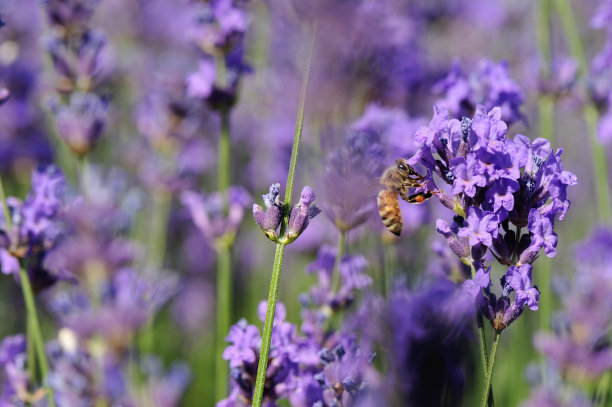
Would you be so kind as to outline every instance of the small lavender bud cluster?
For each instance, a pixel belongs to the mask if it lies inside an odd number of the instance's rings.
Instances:
[[[458,61],[453,64],[447,76],[436,83],[432,89],[434,93],[442,94],[442,98],[436,104],[446,107],[454,116],[470,115],[477,105],[484,105],[488,110],[497,106],[501,107],[503,120],[510,124],[516,121],[524,120],[524,116],[520,111],[520,107],[525,98],[524,92],[510,76],[508,65],[505,61],[497,63],[485,59],[480,61],[476,70],[469,75],[464,73]]]
[[[96,90],[108,75],[108,59],[105,53],[107,40],[105,35],[89,28],[89,21],[99,1],[95,0],[46,0],[41,3],[52,31],[44,41],[56,75],[55,88],[61,94],[68,97],[68,103],[63,103],[58,100],[53,100],[50,107],[55,116],[58,133],[77,157],[88,153],[100,139],[105,122],[109,99],[96,93]]]
[[[262,195],[266,209],[265,213],[261,206],[257,204],[253,204],[253,214],[255,221],[269,239],[278,243],[290,244],[298,238],[308,226],[309,220],[313,218],[321,212],[317,206],[311,204],[315,199],[314,191],[311,187],[306,186],[302,189],[300,203],[294,205],[289,212],[288,217],[286,234],[282,237],[282,227],[280,236],[278,230],[286,213],[284,205],[280,202],[280,184],[276,183],[271,185],[268,194]]]

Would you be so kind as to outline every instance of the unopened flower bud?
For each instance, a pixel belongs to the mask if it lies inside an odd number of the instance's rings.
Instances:
[[[262,207],[256,204],[253,205],[253,214],[255,221],[269,239],[276,242],[278,238],[277,230],[281,222],[282,218],[283,206],[279,199],[280,191],[280,184],[276,183],[271,185],[268,194],[262,195],[266,209],[265,213]]]
[[[305,186],[302,191],[301,196],[301,201],[292,208],[288,224],[287,243],[293,242],[307,227],[310,219],[320,213],[320,209],[316,205],[310,206],[316,197],[313,190],[310,186]]]

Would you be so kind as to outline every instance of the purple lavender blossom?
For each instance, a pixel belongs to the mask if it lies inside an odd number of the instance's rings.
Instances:
[[[497,106],[489,112],[479,104],[472,119],[449,120],[447,111],[443,108],[435,108],[433,118],[429,126],[421,128],[415,135],[415,141],[420,148],[408,162],[412,165],[419,164],[451,186],[451,195],[439,188],[432,177],[424,189],[437,191],[436,197],[456,215],[452,225],[438,220],[437,229],[445,238],[452,250],[464,263],[472,265],[475,271],[484,266],[486,252],[490,251],[500,263],[509,267],[502,282],[503,294],[499,299],[480,283],[483,279],[466,283],[465,288],[475,300],[484,315],[489,318],[496,329],[504,329],[521,314],[525,305],[536,311],[539,293],[536,287],[532,287],[530,263],[534,262],[541,248],[550,258],[556,254],[557,236],[553,229],[555,218],[563,219],[570,205],[567,195],[567,187],[576,183],[576,175],[564,170],[560,158],[562,150],[554,151],[546,139],[536,139],[532,144],[527,137],[517,134],[512,141],[506,137],[507,126],[501,118],[503,112]],[[516,292],[515,300],[509,299],[509,293]]]
[[[212,246],[216,244],[223,244],[232,241],[242,221],[245,209],[251,200],[250,196],[246,190],[239,186],[233,186],[224,194],[216,192],[205,197],[192,191],[186,191],[181,194],[181,199],[183,203],[188,209],[195,225],[203,234]],[[227,214],[224,214],[224,208],[227,204],[228,210]]]
[[[470,246],[474,246],[481,244],[488,247],[492,245],[493,238],[497,237],[499,220],[495,213],[483,211],[477,207],[470,207],[468,211],[467,222],[467,227],[461,228],[458,233],[458,237],[468,237]]]
[[[107,104],[97,95],[90,93],[75,93],[71,96],[69,104],[65,105],[57,105],[53,106],[53,110],[56,117],[56,124],[60,135],[75,154],[81,156],[90,151],[101,138],[106,118]]]
[[[34,289],[37,292],[53,285],[58,278],[67,279],[66,275],[55,272],[44,265],[45,258],[58,244],[64,231],[61,225],[65,209],[64,192],[66,181],[64,176],[58,167],[41,165],[32,172],[31,189],[23,203],[15,198],[9,198],[8,203],[12,219],[12,229],[8,229],[6,220],[3,220],[2,230],[4,238],[0,250],[0,262],[3,274],[12,274],[18,280],[21,260],[25,265]]]
[[[595,378],[612,367],[612,351],[606,338],[611,320],[609,310],[611,305],[610,294],[612,278],[612,231],[601,228],[595,230],[591,237],[576,246],[575,257],[576,273],[568,291],[562,297],[562,308],[555,319],[552,332],[538,332],[534,338],[535,346],[548,360],[563,369],[564,377],[575,375],[582,377]]]
[[[38,395],[31,395],[28,390],[29,382],[28,374],[25,369],[26,359],[26,341],[24,335],[6,336],[0,345],[0,375],[1,383],[0,406],[7,407],[21,404],[30,398],[40,399],[40,391]]]
[[[373,317],[371,309],[366,312],[372,319],[380,318],[389,334],[380,334],[376,341],[382,349],[388,349],[389,370],[376,380],[372,380],[371,393],[380,398],[383,405],[400,405],[443,406],[447,402],[453,405],[460,401],[466,383],[467,367],[467,356],[465,352],[473,341],[469,322],[474,314],[471,302],[458,292],[455,285],[445,277],[427,280],[411,291],[400,285],[396,286],[390,295],[389,302],[379,311],[380,315]],[[362,325],[361,329],[367,335],[367,325]],[[362,307],[370,307],[367,301]],[[441,396],[443,387],[445,396]]]
[[[447,76],[434,85],[433,89],[434,93],[443,94],[443,98],[436,103],[448,108],[453,116],[470,116],[477,105],[484,105],[488,110],[498,105],[501,109],[504,121],[510,124],[520,120],[524,120],[524,116],[520,111],[520,107],[525,98],[524,93],[516,82],[510,78],[508,66],[506,62],[495,63],[488,60],[481,60],[476,70],[470,75],[464,74],[459,63],[454,62]]]

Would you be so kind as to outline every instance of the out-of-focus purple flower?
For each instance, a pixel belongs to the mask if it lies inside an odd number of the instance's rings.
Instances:
[[[178,406],[181,398],[188,385],[191,380],[191,372],[188,366],[183,363],[173,363],[169,368],[168,372],[163,373],[161,363],[154,361],[154,363],[148,363],[154,367],[147,372],[147,382],[146,387],[151,399],[156,407],[174,407]]]
[[[134,335],[158,309],[174,295],[177,284],[174,278],[168,275],[148,279],[138,275],[135,271],[125,267],[109,279],[93,274],[97,270],[89,270],[90,275],[84,282],[89,285],[88,292],[90,299],[80,287],[73,287],[67,291],[57,293],[51,301],[49,307],[58,317],[62,325],[70,330],[80,339],[87,339],[97,336],[105,339],[109,345],[109,351],[115,352],[120,355],[129,345]]]
[[[183,203],[188,209],[194,223],[213,246],[217,244],[227,244],[233,240],[242,221],[245,209],[252,201],[250,196],[246,190],[239,186],[234,186],[229,188],[225,194],[217,192],[204,196],[191,191],[186,191],[181,194],[181,199]],[[227,214],[223,211],[226,206],[228,209]]]
[[[385,148],[381,141],[382,134],[373,123],[366,124],[363,118],[354,125],[354,129],[344,137],[342,145],[331,150],[328,154],[324,164],[317,189],[320,193],[322,198],[322,211],[341,232],[351,230],[363,224],[371,217],[376,216],[376,195],[380,189],[379,179],[384,169],[384,163],[386,156]]]
[[[319,250],[316,260],[308,266],[307,271],[311,273],[316,272],[318,276],[318,284],[314,285],[307,294],[302,297],[303,306],[319,316],[317,323],[322,323],[331,315],[326,315],[330,310],[334,312],[346,308],[353,302],[356,292],[363,290],[370,286],[373,280],[366,272],[368,264],[365,258],[360,255],[349,255],[343,256],[338,263],[339,277],[336,282],[332,281],[337,258],[337,250],[330,246],[323,245]],[[318,326],[302,327],[303,332],[316,330]]]
[[[42,5],[45,11],[50,24],[66,28],[78,29],[88,22],[91,17],[93,11],[99,2],[99,0],[43,0]]]
[[[466,383],[467,369],[467,356],[465,350],[469,348],[472,338],[469,320],[473,317],[473,304],[463,296],[454,284],[444,277],[431,279],[421,284],[413,290],[409,290],[402,286],[396,286],[390,296],[389,302],[379,310],[380,315],[371,318],[382,320],[387,333],[379,335],[375,342],[383,349],[388,349],[389,370],[379,379],[379,383],[372,383],[372,391],[382,398],[384,405],[402,405],[441,406],[448,402],[453,405],[460,400]],[[361,330],[367,332],[369,325],[362,325]],[[443,387],[445,395],[443,402],[442,391]]]
[[[543,354],[549,362],[559,367],[565,380],[580,382],[586,378],[595,379],[612,367],[612,350],[607,339],[610,325],[612,321],[609,311],[612,304],[612,233],[609,229],[599,228],[591,236],[576,247],[575,258],[576,272],[568,290],[562,294],[562,308],[553,321],[553,332],[538,332],[534,338],[534,343],[539,352]]]
[[[506,62],[495,63],[488,60],[482,60],[475,71],[470,75],[465,76],[458,62],[453,63],[448,76],[434,85],[433,92],[445,95],[437,103],[448,108],[453,116],[470,116],[477,105],[484,105],[488,110],[498,105],[502,110],[503,120],[510,124],[516,121],[525,119],[520,111],[520,107],[526,97],[516,82],[510,78],[508,66]]]
[[[69,104],[65,105],[55,105],[52,107],[55,115],[57,128],[60,135],[75,154],[81,156],[87,154],[95,145],[101,137],[106,119],[107,105],[100,97],[92,93],[74,93],[70,98]]]
[[[234,105],[239,82],[243,74],[251,70],[243,60],[243,42],[250,18],[246,9],[248,0],[215,0],[209,3],[194,5],[192,22],[188,27],[188,36],[195,45],[199,47],[203,54],[198,70],[187,77],[187,94],[192,97],[207,101],[212,109],[227,110]],[[226,66],[221,73],[217,72],[218,66],[214,63],[215,58]]]
[[[216,406],[239,406],[243,404],[238,400],[247,400],[251,398],[255,382],[261,342],[261,338],[257,327],[250,325],[243,319],[231,327],[229,334],[226,339],[230,344],[223,353],[223,358],[230,362],[232,380],[235,386],[229,397],[218,402]],[[291,388],[292,374],[297,370],[297,328],[291,323],[284,321],[285,310],[282,304],[278,302],[277,307],[279,311],[275,317],[268,366],[266,373],[267,378],[264,390],[264,405],[274,406],[276,400],[287,397]],[[265,319],[267,303],[263,301],[258,307],[260,318]]]
[[[216,73],[214,63],[209,60],[203,60],[199,63],[199,67],[197,71],[190,74],[187,78],[187,96],[205,99],[211,95],[216,78]]]
[[[612,139],[611,132],[610,117],[612,114],[612,110],[610,102],[612,99],[612,82],[611,75],[612,71],[610,67],[612,60],[612,29],[610,29],[611,13],[612,8],[609,1],[602,1],[591,21],[593,28],[606,29],[606,42],[603,49],[596,55],[591,64],[590,87],[592,98],[602,113],[598,125],[598,138],[603,143],[609,143]]]
[[[1,88],[0,89],[0,106],[9,100],[10,96],[10,92],[7,88],[3,87]]]
[[[12,274],[18,279],[20,264],[20,259],[27,259],[24,264],[30,277],[33,288],[37,292],[50,286],[59,278],[68,277],[59,273],[55,273],[43,264],[47,255],[56,247],[65,229],[61,225],[65,209],[65,199],[64,192],[66,181],[62,172],[54,165],[41,165],[32,171],[31,190],[22,203],[17,198],[8,198],[8,202],[13,228],[9,229],[5,218],[1,227],[4,237],[0,251],[0,261],[3,273]]]
[[[29,393],[28,388],[30,380],[26,371],[26,341],[24,335],[6,336],[0,345],[0,377],[1,383],[0,406],[7,407],[24,404],[29,400],[34,404],[40,402],[44,392],[40,390],[32,394]]]
[[[49,252],[45,258],[44,266],[56,275],[71,279],[78,278],[88,280],[89,274],[111,276],[123,268],[131,264],[136,257],[137,251],[136,247],[133,243],[118,235],[125,227],[123,216],[114,205],[108,202],[101,202],[93,203],[85,200],[76,203],[65,212],[66,228],[65,236],[61,239],[53,250]],[[98,221],[105,218],[105,222]]]

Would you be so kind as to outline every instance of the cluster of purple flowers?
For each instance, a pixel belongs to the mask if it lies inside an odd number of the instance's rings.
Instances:
[[[99,88],[108,77],[110,69],[105,35],[89,27],[89,22],[99,1],[73,0],[69,1],[55,0],[44,0],[42,5],[51,29],[45,40],[46,48],[50,55],[55,73],[55,88],[61,94],[68,97],[67,103],[63,103],[58,99],[52,100],[51,107],[55,116],[58,132],[73,152],[80,157],[87,154],[100,139],[105,124],[108,105],[107,97],[101,96]]]
[[[1,230],[2,242],[0,249],[0,262],[3,274],[11,274],[18,280],[21,266],[25,267],[32,282],[35,291],[39,291],[52,285],[58,278],[67,279],[68,275],[50,270],[44,263],[48,253],[56,247],[63,233],[62,216],[65,209],[65,199],[64,195],[66,182],[64,176],[57,166],[38,166],[32,173],[31,190],[23,202],[11,196],[7,201],[10,219],[3,219]]]
[[[277,405],[276,400],[287,399],[296,407],[307,406],[327,407],[352,405],[365,388],[365,373],[374,356],[367,346],[360,346],[355,335],[343,330],[333,328],[333,315],[350,307],[356,293],[369,287],[373,280],[365,273],[367,262],[361,255],[345,256],[340,260],[339,269],[340,274],[338,282],[332,282],[336,254],[333,249],[324,247],[320,250],[317,260],[307,267],[307,271],[318,273],[318,284],[312,287],[309,292],[300,296],[302,307],[302,324],[301,329],[286,320],[286,310],[282,304],[278,304],[275,317],[264,395],[264,404],[271,407]],[[261,341],[259,330],[255,325],[249,325],[244,319],[232,326],[226,339],[230,344],[222,356],[229,361],[234,387],[229,398],[218,403],[217,406],[234,407],[249,405],[255,381]],[[259,304],[258,313],[263,322],[268,304],[264,301]]]
[[[26,1],[20,3],[19,7],[9,7],[9,3],[2,4],[0,31],[4,51],[0,71],[0,105],[2,109],[0,116],[0,127],[2,136],[0,140],[0,169],[7,173],[16,171],[20,162],[49,163],[53,158],[53,153],[44,124],[44,117],[39,107],[38,94],[42,81],[38,74],[42,63],[42,59],[37,46],[40,40],[41,25],[39,20],[33,17],[40,8],[36,1]]]
[[[467,383],[469,349],[473,344],[474,337],[470,322],[473,317],[473,304],[445,277],[436,276],[419,283],[412,289],[408,289],[404,283],[397,281],[387,300],[377,296],[367,297],[350,322],[362,335],[365,341],[388,353],[388,365],[382,373],[371,368],[363,370],[364,376],[369,377],[371,401],[356,405],[367,407],[377,405],[403,406],[407,405],[430,406],[458,405]]]
[[[606,30],[606,43],[604,47],[596,56],[592,62],[591,71],[591,94],[595,102],[601,110],[606,113],[600,118],[598,126],[598,136],[600,141],[608,144],[612,138],[612,107],[612,82],[610,65],[612,61],[612,3],[608,0],[603,0],[592,19],[591,23],[594,28]]]
[[[532,284],[531,265],[542,248],[549,258],[556,254],[557,236],[554,230],[555,218],[563,219],[570,205],[566,191],[567,187],[576,183],[575,175],[563,169],[561,158],[562,150],[553,151],[548,140],[539,138],[533,142],[519,133],[512,140],[506,137],[507,125],[501,118],[501,109],[496,107],[487,112],[484,106],[479,105],[473,118],[450,119],[446,108],[434,107],[434,116],[429,125],[418,130],[414,138],[420,149],[407,161],[412,165],[421,164],[427,171],[428,183],[421,189],[434,193],[440,201],[456,215],[450,225],[444,220],[437,220],[437,229],[446,239],[453,252],[465,263],[472,266],[476,272],[473,280],[466,281],[464,287],[474,298],[480,309],[497,330],[504,329],[522,313],[525,304],[535,311],[538,307],[539,290]],[[485,266],[487,250],[491,252],[498,262],[509,267],[502,279],[503,293],[499,300],[490,291],[490,267]],[[450,187],[450,193],[439,188],[433,178],[434,173]],[[514,302],[509,297],[512,292],[517,293]]]
[[[208,102],[212,108],[223,110],[229,109],[235,102],[238,87],[241,76],[250,69],[243,60],[244,47],[243,46],[244,36],[249,24],[249,19],[246,9],[248,0],[215,0],[210,2],[199,4],[193,14],[195,17],[189,29],[189,36],[202,53],[197,71],[190,74],[186,79],[187,95]]]
[[[487,109],[501,107],[502,119],[509,124],[521,120],[525,120],[524,116],[519,110],[525,98],[524,93],[517,83],[510,77],[509,68],[506,62],[495,63],[489,60],[481,60],[473,74],[466,75],[457,61],[453,64],[447,76],[436,83],[432,89],[434,93],[442,94],[442,99],[437,102],[438,106],[442,106],[449,110],[454,117],[471,116],[478,105],[482,105]]]
[[[211,247],[220,244],[231,245],[234,239],[243,218],[245,209],[252,202],[252,198],[243,187],[233,186],[228,189],[225,194],[215,192],[205,196],[192,191],[186,191],[181,194],[182,203],[187,207],[194,223],[204,236]],[[224,208],[228,208],[226,213]]]
[[[546,360],[546,378],[541,377],[541,373],[536,376],[535,387],[526,406],[535,406],[538,401],[544,398],[559,400],[557,405],[592,405],[587,396],[579,387],[584,383],[594,382],[612,367],[612,349],[609,342],[609,329],[612,319],[610,314],[612,282],[612,233],[608,228],[595,229],[590,237],[576,246],[575,254],[575,268],[576,272],[571,281],[561,276],[555,288],[563,306],[552,319],[552,332],[540,331],[534,337],[534,345]]]

